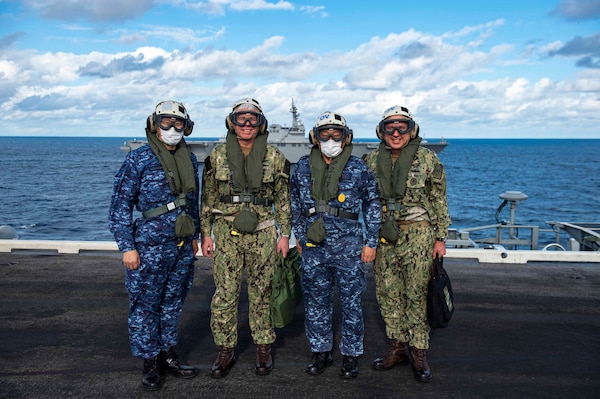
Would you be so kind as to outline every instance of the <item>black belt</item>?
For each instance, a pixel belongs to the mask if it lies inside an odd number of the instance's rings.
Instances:
[[[305,214],[306,216],[310,216],[316,213],[327,213],[337,217],[354,220],[358,220],[358,214],[353,213],[345,211],[339,208],[335,208],[330,206],[326,204],[317,204],[317,205],[308,209]]]
[[[221,195],[219,198],[221,202],[228,203],[250,203],[256,205],[260,205],[269,207],[273,205],[273,200],[268,198],[260,198],[248,193],[241,193],[237,195]]]

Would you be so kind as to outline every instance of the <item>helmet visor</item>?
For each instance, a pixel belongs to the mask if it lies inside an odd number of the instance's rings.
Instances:
[[[232,123],[236,125],[241,127],[246,126],[248,122],[251,127],[256,127],[261,125],[266,121],[263,115],[256,112],[242,111],[240,112],[235,112],[231,114],[230,119]]]
[[[184,131],[187,126],[187,121],[181,118],[170,115],[157,115],[155,119],[155,123],[163,130],[168,130],[173,126],[178,133]]]
[[[392,120],[384,120],[380,122],[379,126],[379,130],[385,134],[389,135],[393,135],[396,130],[400,135],[409,134],[414,128],[415,124],[413,120],[407,119],[394,119]]]

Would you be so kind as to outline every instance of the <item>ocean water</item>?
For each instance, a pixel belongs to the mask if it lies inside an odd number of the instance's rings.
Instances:
[[[530,198],[517,204],[515,223],[527,225],[538,225],[543,229],[551,229],[546,221],[579,222],[600,222],[600,140],[489,140],[453,139],[439,156],[447,172],[449,210],[453,222],[452,227],[457,229],[494,224],[496,211],[502,202],[499,195],[506,191],[521,191]],[[89,240],[112,241],[112,236],[107,227],[107,217],[114,176],[126,155],[120,148],[125,138],[0,137],[0,225],[9,225],[16,229],[21,239],[60,240]],[[510,220],[510,207],[506,206],[499,214],[499,221]],[[541,233],[540,242],[551,242],[555,236],[550,233]]]

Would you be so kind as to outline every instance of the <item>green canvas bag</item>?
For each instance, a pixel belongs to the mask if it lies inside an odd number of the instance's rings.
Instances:
[[[297,307],[302,300],[301,277],[300,262],[301,264],[301,257],[296,247],[292,247],[285,258],[279,254],[279,263],[274,274],[271,298],[270,306],[272,323],[275,328],[280,328],[284,327],[292,321]]]

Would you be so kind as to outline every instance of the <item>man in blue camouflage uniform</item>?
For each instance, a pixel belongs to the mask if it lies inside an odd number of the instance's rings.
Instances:
[[[374,267],[377,297],[381,313],[386,325],[386,333],[390,341],[390,348],[384,356],[374,360],[372,365],[375,370],[388,370],[398,364],[408,364],[411,359],[408,348],[412,348],[412,367],[415,379],[420,382],[430,382],[431,373],[426,357],[426,352],[429,347],[429,327],[427,317],[427,289],[434,258],[444,256],[446,252],[445,243],[450,222],[446,194],[446,176],[441,162],[433,151],[420,146],[419,128],[408,109],[397,105],[384,110],[382,119],[375,130],[381,142],[379,148],[363,157],[376,176],[384,212],[380,235],[381,239]]]
[[[272,145],[267,144],[267,121],[258,102],[248,97],[235,103],[230,114],[226,118],[227,133],[225,143],[217,146],[205,160],[203,172],[201,219],[202,253],[208,257],[215,255],[213,270],[215,289],[211,305],[211,327],[215,344],[221,348],[211,368],[211,376],[216,379],[226,376],[234,365],[236,358],[234,350],[238,337],[238,305],[244,269],[247,273],[250,331],[257,347],[254,370],[257,375],[268,375],[274,366],[270,348],[276,337],[271,319],[270,302],[274,272],[278,262],[278,254],[286,257],[289,249],[290,221],[291,217],[289,193],[290,164],[282,153]]]
[[[126,269],[126,286],[130,302],[128,319],[130,344],[133,355],[144,359],[142,386],[145,390],[159,390],[164,382],[160,375],[167,372],[180,378],[194,378],[198,373],[198,369],[181,364],[173,348],[178,342],[178,324],[185,298],[192,283],[194,271],[194,255],[198,251],[199,221],[199,200],[198,162],[185,143],[182,136],[192,134],[193,124],[183,104],[175,101],[163,101],[157,105],[154,113],[148,117],[146,131],[148,143],[128,154],[115,178],[109,217],[109,227],[123,255],[123,263]],[[133,215],[134,208],[143,215],[134,220]]]
[[[291,179],[292,213],[292,228],[297,241],[297,247],[302,255],[302,282],[305,311],[305,329],[312,353],[312,361],[306,368],[307,374],[318,375],[332,363],[333,333],[332,329],[333,291],[337,284],[342,310],[342,334],[339,347],[343,358],[341,373],[342,378],[355,378],[358,373],[357,358],[363,354],[364,324],[361,300],[366,287],[366,275],[364,263],[372,262],[375,256],[381,217],[381,206],[373,174],[361,159],[352,155],[352,132],[341,115],[333,112],[325,112],[318,117],[315,127],[309,133],[313,147],[310,154],[301,158]],[[365,224],[360,221],[361,212]]]

